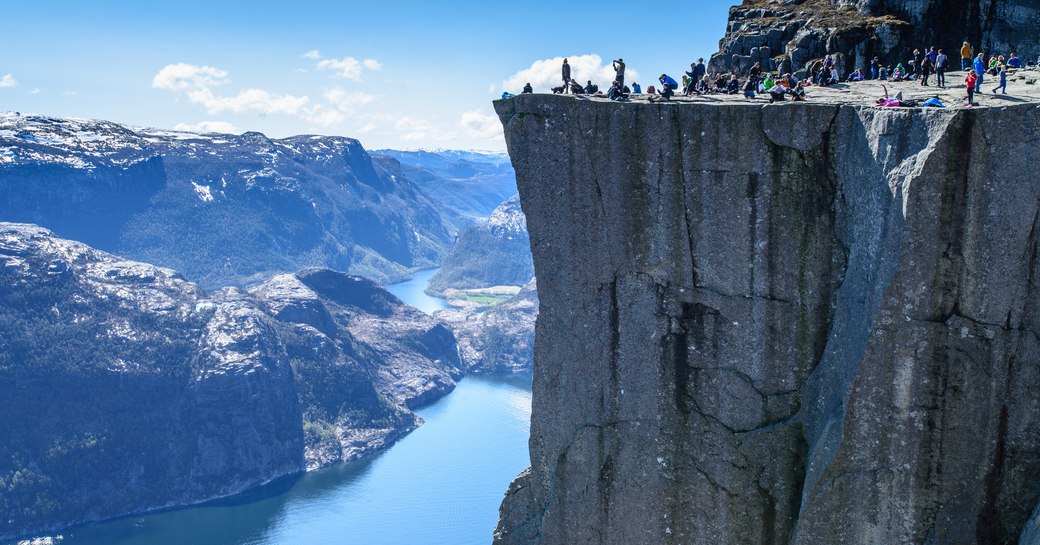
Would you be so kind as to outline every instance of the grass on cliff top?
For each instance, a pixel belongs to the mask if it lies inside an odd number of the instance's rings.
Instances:
[[[874,28],[885,24],[894,25],[908,25],[908,22],[891,15],[875,16],[861,13],[853,7],[849,6],[838,7],[831,4],[829,0],[803,0],[797,3],[789,3],[791,0],[745,0],[741,5],[731,8],[731,12],[739,10],[752,9],[766,9],[793,15],[754,19],[762,25],[770,25],[775,23],[795,21],[811,21],[814,27],[827,28],[838,31],[851,28],[862,27]]]

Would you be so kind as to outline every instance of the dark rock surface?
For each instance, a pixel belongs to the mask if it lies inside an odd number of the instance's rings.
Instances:
[[[246,292],[232,287],[208,294],[172,270],[118,258],[31,225],[0,222],[0,438],[0,539],[159,508],[195,503],[240,492],[284,475],[362,456],[387,445],[420,422],[406,407],[434,399],[452,388],[460,366],[454,338],[445,325],[404,304],[368,280],[320,269],[276,277]]]
[[[497,103],[527,216],[540,294],[533,391],[531,468],[511,486],[503,503],[496,544],[747,544],[998,544],[1018,542],[1040,496],[1040,261],[1040,183],[1027,167],[1040,161],[1040,112],[1032,102],[1003,108],[934,111],[819,104],[613,104],[547,95],[523,95]],[[627,134],[625,139],[574,138],[586,134]]]
[[[207,288],[255,283],[276,274],[313,266],[327,267],[386,281],[401,280],[415,269],[438,265],[453,240],[453,220],[416,185],[375,163],[356,139],[305,135],[273,140],[253,131],[242,135],[188,133],[129,128],[116,123],[0,114],[0,220],[33,223],[52,229],[55,233],[127,257],[173,268]]]
[[[710,64],[715,72],[737,71],[743,74],[757,60],[766,70],[779,70],[784,59],[788,59],[795,71],[828,54],[837,54],[839,68],[843,78],[857,68],[868,68],[870,59],[877,54],[885,64],[906,63],[915,47],[922,50],[933,45],[946,51],[954,65],[959,69],[960,45],[967,39],[976,50],[1005,55],[1015,50],[1024,58],[1034,59],[1040,47],[1040,35],[1035,30],[1040,23],[1040,3],[1030,0],[785,0],[745,0],[742,4],[731,8],[725,36],[720,42],[719,52],[712,56]]]
[[[446,257],[440,269],[430,280],[428,292],[442,295],[447,289],[465,289],[501,286],[522,286],[530,280],[534,273],[526,222],[520,203],[519,196],[513,196],[495,208],[487,221],[462,231]]]

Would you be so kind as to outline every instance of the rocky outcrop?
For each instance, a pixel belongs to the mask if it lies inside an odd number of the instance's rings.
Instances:
[[[174,268],[208,289],[222,286],[255,284],[274,275],[313,266],[328,267],[385,281],[402,280],[414,270],[439,265],[453,240],[455,218],[411,181],[379,165],[355,139],[306,135],[274,140],[254,131],[240,135],[191,133],[129,128],[112,122],[65,119],[0,113],[0,220],[33,223],[53,230],[56,234],[134,259]]]
[[[514,297],[489,307],[484,305],[453,300],[451,308],[434,313],[436,317],[449,323],[455,333],[458,343],[460,356],[468,373],[496,375],[530,375],[533,365],[535,325],[538,309],[537,282],[532,278]]]
[[[1040,497],[1040,289],[1040,181],[1025,172],[1040,159],[1040,112],[1035,105],[936,111],[819,104],[616,104],[546,95],[525,95],[497,102],[528,221],[541,301],[536,343],[530,468],[508,490],[496,535],[497,544],[843,543],[996,544],[1017,542]],[[588,134],[625,134],[625,138],[589,139]]]
[[[407,407],[436,398],[452,388],[460,366],[455,341],[445,325],[405,305],[370,281],[322,269],[280,276],[246,292],[233,287],[208,294],[172,270],[118,258],[31,225],[0,223],[0,384],[5,385],[0,404],[0,539],[143,511],[199,502],[236,493],[285,475],[359,457],[385,446],[421,422]]]
[[[752,64],[760,61],[765,70],[797,71],[825,55],[835,54],[843,76],[857,68],[867,68],[875,54],[886,64],[905,63],[915,47],[922,50],[933,45],[944,49],[959,69],[959,46],[966,39],[978,50],[1005,55],[1013,51],[1031,57],[1040,46],[1040,38],[1034,30],[1040,19],[1040,7],[1035,2],[1024,0],[979,1],[975,0],[942,1],[931,0],[745,0],[741,5],[731,8],[726,33],[710,63],[713,71],[745,73]]]
[[[494,209],[488,220],[461,232],[437,273],[431,278],[428,289],[430,293],[442,294],[449,289],[465,289],[501,286],[522,286],[530,280],[534,273],[530,250],[530,242],[525,219],[518,196],[513,196]]]

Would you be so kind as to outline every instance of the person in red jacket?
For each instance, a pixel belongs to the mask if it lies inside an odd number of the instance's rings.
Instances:
[[[970,106],[974,105],[973,99],[974,99],[975,88],[978,77],[974,69],[969,70],[968,74],[964,80],[966,85],[967,91],[968,105]]]

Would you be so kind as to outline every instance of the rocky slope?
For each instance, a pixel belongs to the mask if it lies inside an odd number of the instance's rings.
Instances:
[[[518,196],[513,196],[495,208],[487,221],[462,231],[446,257],[439,271],[431,278],[428,289],[432,293],[443,294],[446,289],[465,289],[498,286],[522,286],[530,280],[534,273],[530,250],[530,242],[525,219]]]
[[[882,543],[945,545],[1017,543],[1040,497],[1040,261],[1040,180],[1026,173],[1040,160],[1040,110],[1033,103],[969,110],[882,109],[829,104],[614,104],[547,95],[524,95],[497,103],[527,216],[541,301],[536,344],[530,469],[509,488],[496,534],[497,544]],[[574,135],[623,133],[626,139],[586,139]],[[1022,543],[1035,543],[1035,523]]]
[[[461,366],[452,334],[443,324],[407,306],[369,281],[322,269],[277,277],[247,292],[232,287],[208,294],[172,270],[118,258],[31,225],[0,223],[0,384],[5,385],[0,406],[0,539],[131,513],[198,502],[243,491],[280,476],[361,456],[386,445],[419,423],[407,407],[450,391]]]
[[[492,306],[452,301],[452,307],[435,313],[435,317],[450,324],[458,341],[459,353],[468,373],[499,375],[511,375],[530,374],[533,366],[535,325],[539,305],[536,281],[532,278],[514,297]]]
[[[886,63],[906,62],[914,48],[924,49],[933,45],[945,49],[959,69],[959,50],[962,42],[967,39],[976,49],[1006,55],[1014,50],[1026,58],[1033,59],[1040,48],[1040,36],[1034,31],[1040,22],[1040,5],[1030,0],[764,0],[745,0],[742,4],[731,8],[726,33],[710,63],[714,71],[725,72],[736,70],[743,73],[756,61],[771,70],[797,70],[827,54],[837,54],[843,75],[869,65],[869,60],[877,54]]]
[[[506,153],[461,151],[457,150],[418,150],[414,151],[376,150],[371,153],[378,159],[389,158],[399,163],[402,175],[413,181],[434,199],[463,218],[472,221],[487,217],[501,202],[516,194],[515,175]]]
[[[349,138],[310,136],[270,139],[255,131],[241,135],[204,134],[135,129],[104,121],[84,121],[0,113],[0,220],[34,223],[106,251],[178,270],[207,288],[250,283],[310,266],[323,266],[387,281],[404,278],[411,270],[438,264],[453,240],[454,220],[442,214],[442,207],[411,182],[373,161],[358,141]]]

